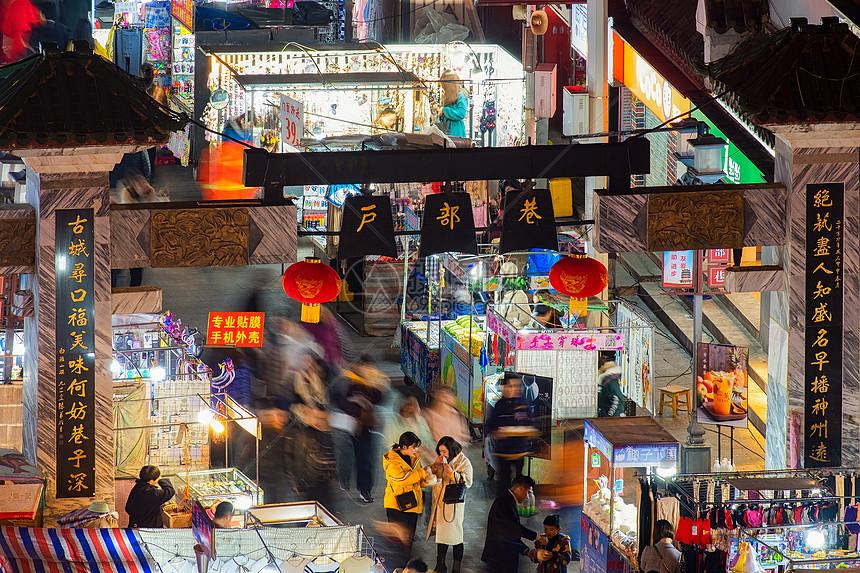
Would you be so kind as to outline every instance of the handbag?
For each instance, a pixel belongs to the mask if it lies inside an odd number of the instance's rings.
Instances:
[[[460,481],[458,482],[449,483],[445,488],[443,495],[443,503],[448,504],[456,504],[465,502],[466,487],[464,479],[461,475]]]
[[[399,510],[404,512],[418,507],[418,501],[414,491],[411,490],[394,497],[398,506]]]

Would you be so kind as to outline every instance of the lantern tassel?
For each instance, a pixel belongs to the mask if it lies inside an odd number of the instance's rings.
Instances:
[[[301,319],[302,322],[311,323],[319,323],[320,317],[320,304],[306,303],[307,304],[302,304]]]

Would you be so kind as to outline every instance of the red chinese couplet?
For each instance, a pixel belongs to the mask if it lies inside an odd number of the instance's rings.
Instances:
[[[264,320],[264,313],[246,312],[209,312],[207,339],[206,345],[218,346],[253,347],[260,347],[262,343]]]

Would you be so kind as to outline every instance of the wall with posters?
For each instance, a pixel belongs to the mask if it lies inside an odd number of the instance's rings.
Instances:
[[[624,349],[619,352],[619,360],[622,370],[622,388],[625,395],[642,407],[653,412],[653,324],[630,308],[618,304],[615,319],[616,326],[623,333],[624,341]]]

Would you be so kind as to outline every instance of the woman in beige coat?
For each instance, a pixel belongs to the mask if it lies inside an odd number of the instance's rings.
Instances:
[[[467,488],[471,487],[473,480],[473,469],[470,461],[463,452],[460,444],[448,435],[440,439],[436,448],[438,457],[429,469],[439,478],[432,489],[433,495],[432,523],[435,530],[437,549],[437,562],[434,569],[437,573],[447,573],[446,557],[449,545],[453,545],[453,565],[451,573],[460,573],[464,550],[463,539],[463,525],[465,504],[445,504],[443,500],[445,488],[448,484],[464,482]],[[427,538],[431,535],[432,529],[428,527]]]

